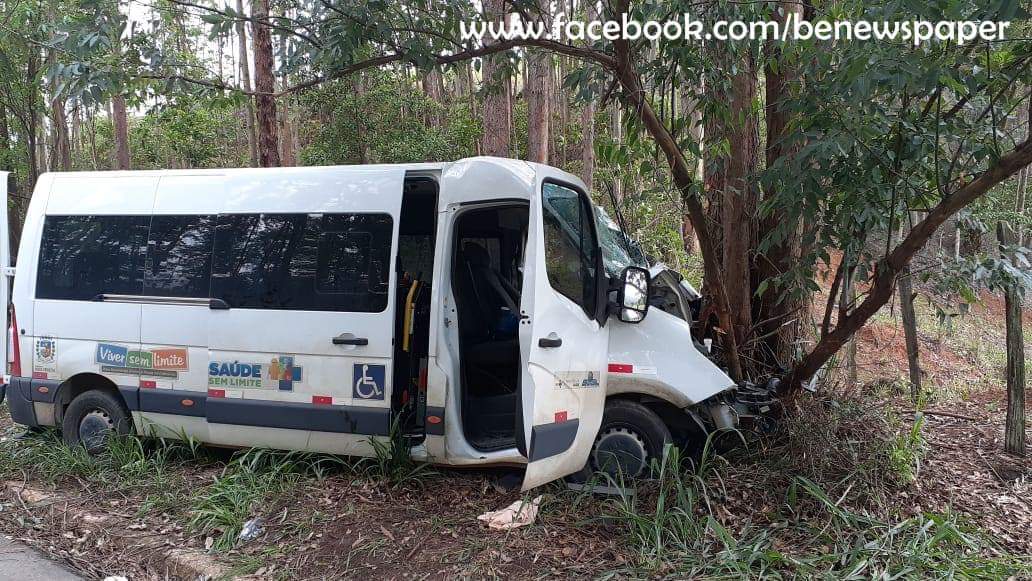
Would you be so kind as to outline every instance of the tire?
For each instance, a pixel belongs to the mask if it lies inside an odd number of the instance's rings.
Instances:
[[[617,481],[644,478],[650,476],[652,461],[661,459],[665,445],[672,440],[671,432],[663,420],[649,408],[634,401],[615,399],[607,402],[601,427],[594,443],[584,473],[604,472],[608,474]]]
[[[65,411],[62,423],[62,434],[65,444],[71,447],[82,445],[90,455],[95,455],[105,451],[110,435],[129,435],[132,430],[130,413],[122,401],[116,396],[108,392],[99,390],[91,390],[77,396]]]

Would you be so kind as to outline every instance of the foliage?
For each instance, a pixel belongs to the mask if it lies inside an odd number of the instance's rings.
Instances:
[[[407,76],[390,71],[379,74],[365,75],[363,80],[337,81],[308,92],[301,98],[301,107],[310,112],[302,130],[308,144],[301,152],[301,160],[308,165],[323,165],[361,163],[404,163],[456,159],[476,155],[476,143],[480,132],[479,121],[472,115],[470,102],[437,103],[416,88]],[[439,128],[426,121],[434,115],[443,120]],[[355,90],[358,81],[366,85],[362,91]]]

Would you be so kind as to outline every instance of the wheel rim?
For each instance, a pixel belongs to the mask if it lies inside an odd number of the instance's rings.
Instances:
[[[593,451],[593,461],[596,469],[615,477],[622,475],[626,478],[635,478],[643,474],[648,466],[649,457],[645,441],[636,431],[623,427],[609,428],[601,433],[597,439]]]
[[[114,422],[104,410],[98,409],[93,409],[86,414],[80,422],[79,429],[79,437],[84,446],[88,450],[93,451],[103,446],[107,438],[114,430]]]

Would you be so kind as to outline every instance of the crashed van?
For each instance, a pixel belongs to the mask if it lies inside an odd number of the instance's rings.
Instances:
[[[735,383],[693,345],[689,316],[649,307],[682,292],[616,248],[612,223],[601,219],[579,178],[546,165],[483,157],[450,163],[258,169],[56,173],[41,175],[29,205],[14,268],[7,267],[7,232],[0,234],[0,260],[14,283],[8,315],[6,395],[13,420],[27,426],[58,426],[66,443],[99,452],[112,433],[195,439],[216,446],[273,448],[374,456],[376,439],[405,438],[415,459],[446,465],[525,465],[524,490],[584,470],[606,469],[641,475],[666,443],[736,422]]]

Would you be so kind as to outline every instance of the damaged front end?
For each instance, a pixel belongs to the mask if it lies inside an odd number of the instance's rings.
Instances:
[[[699,404],[700,411],[705,411],[712,430],[730,430],[753,431],[759,433],[770,433],[776,425],[776,418],[780,413],[780,403],[777,396],[781,381],[775,377],[762,384],[757,384],[747,381],[718,394]]]

